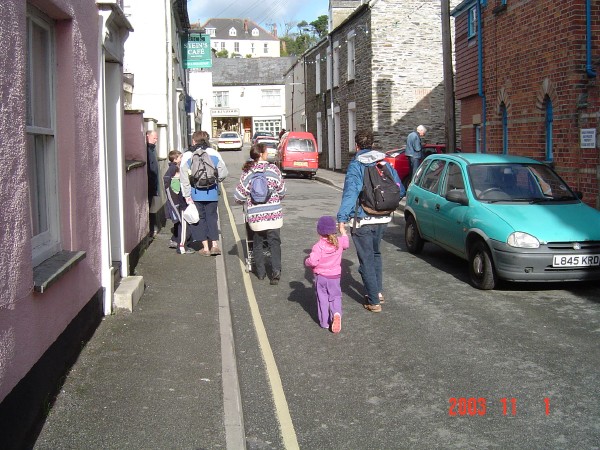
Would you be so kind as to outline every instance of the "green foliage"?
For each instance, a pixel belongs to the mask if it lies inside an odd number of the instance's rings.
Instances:
[[[295,55],[299,56],[315,44],[318,40],[327,35],[328,27],[328,15],[323,15],[311,23],[303,20],[294,25],[298,32],[291,32],[294,28],[293,24],[289,23],[283,28],[286,30],[284,36],[280,39],[281,43],[281,56]]]
[[[221,58],[227,58],[228,56],[228,50],[226,49],[224,49],[216,53],[216,57]]]

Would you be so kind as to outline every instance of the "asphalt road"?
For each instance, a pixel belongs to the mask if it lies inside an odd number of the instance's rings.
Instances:
[[[335,215],[342,193],[333,186],[300,178],[287,178],[288,195],[284,202],[285,224],[282,230],[283,269],[281,283],[276,287],[251,275],[249,287],[238,253],[237,236],[245,237],[241,208],[233,203],[232,193],[247,151],[223,153],[231,175],[224,183],[229,198],[220,211],[244,424],[248,448],[332,448],[339,449],[474,448],[583,449],[600,448],[600,387],[598,371],[600,364],[600,288],[598,283],[572,284],[510,284],[493,291],[477,291],[468,282],[466,262],[427,243],[421,255],[411,256],[404,247],[404,219],[397,215],[384,237],[384,288],[386,299],[382,314],[367,313],[361,306],[363,294],[354,246],[344,253],[342,285],[344,310],[341,333],[337,336],[318,327],[311,274],[302,264],[317,236],[314,225],[321,214]]]

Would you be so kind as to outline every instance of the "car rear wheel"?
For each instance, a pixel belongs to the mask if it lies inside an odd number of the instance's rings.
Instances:
[[[490,252],[486,244],[482,241],[479,240],[473,244],[469,252],[469,272],[471,281],[474,286],[479,289],[486,290],[494,289],[497,283],[497,275],[495,270]]]
[[[415,254],[419,253],[423,249],[424,241],[420,235],[417,224],[415,219],[412,215],[408,215],[406,219],[405,230],[405,243],[410,254]]]

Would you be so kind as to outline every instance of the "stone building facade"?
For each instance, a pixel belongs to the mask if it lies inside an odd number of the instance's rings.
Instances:
[[[451,13],[455,17],[456,97],[462,110],[461,133],[463,151],[513,154],[530,157],[550,163],[572,188],[583,193],[583,201],[600,209],[600,160],[598,142],[593,139],[600,123],[600,91],[597,72],[600,58],[600,0],[566,0],[559,2],[529,1],[525,2],[464,0]],[[584,140],[582,135],[591,137]]]
[[[306,107],[307,129],[317,136],[322,135],[320,163],[322,167],[344,170],[354,155],[354,135],[357,129],[371,128],[375,135],[375,147],[382,150],[394,149],[405,145],[407,135],[421,123],[429,129],[424,141],[436,143],[445,141],[445,133],[441,17],[440,4],[433,2],[391,0],[386,2],[374,1],[360,5],[323,39],[303,55],[306,72]]]

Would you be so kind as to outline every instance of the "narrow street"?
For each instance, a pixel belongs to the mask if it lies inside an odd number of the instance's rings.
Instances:
[[[353,246],[344,255],[342,286],[344,311],[341,334],[335,335],[318,327],[311,274],[302,264],[316,238],[315,223],[320,214],[336,214],[341,192],[337,186],[301,178],[286,178],[285,224],[282,230],[283,269],[281,282],[276,287],[245,272],[243,258],[244,226],[240,208],[231,197],[247,151],[223,153],[231,175],[224,183],[227,196],[220,204],[223,259],[167,253],[168,230],[159,235],[141,261],[139,269],[147,281],[146,292],[132,315],[107,317],[73,368],[34,448],[235,448],[230,436],[242,430],[247,449],[316,448],[363,449],[404,448],[598,448],[600,413],[596,403],[600,396],[597,369],[599,361],[600,289],[596,283],[507,285],[493,291],[477,291],[468,282],[466,263],[428,244],[419,258],[405,252],[403,217],[397,215],[385,234],[384,263],[386,302],[380,315],[362,309],[362,289]],[[225,274],[235,351],[236,386],[220,353],[227,336],[223,331],[222,280]],[[230,410],[237,394],[241,402],[241,411]]]

